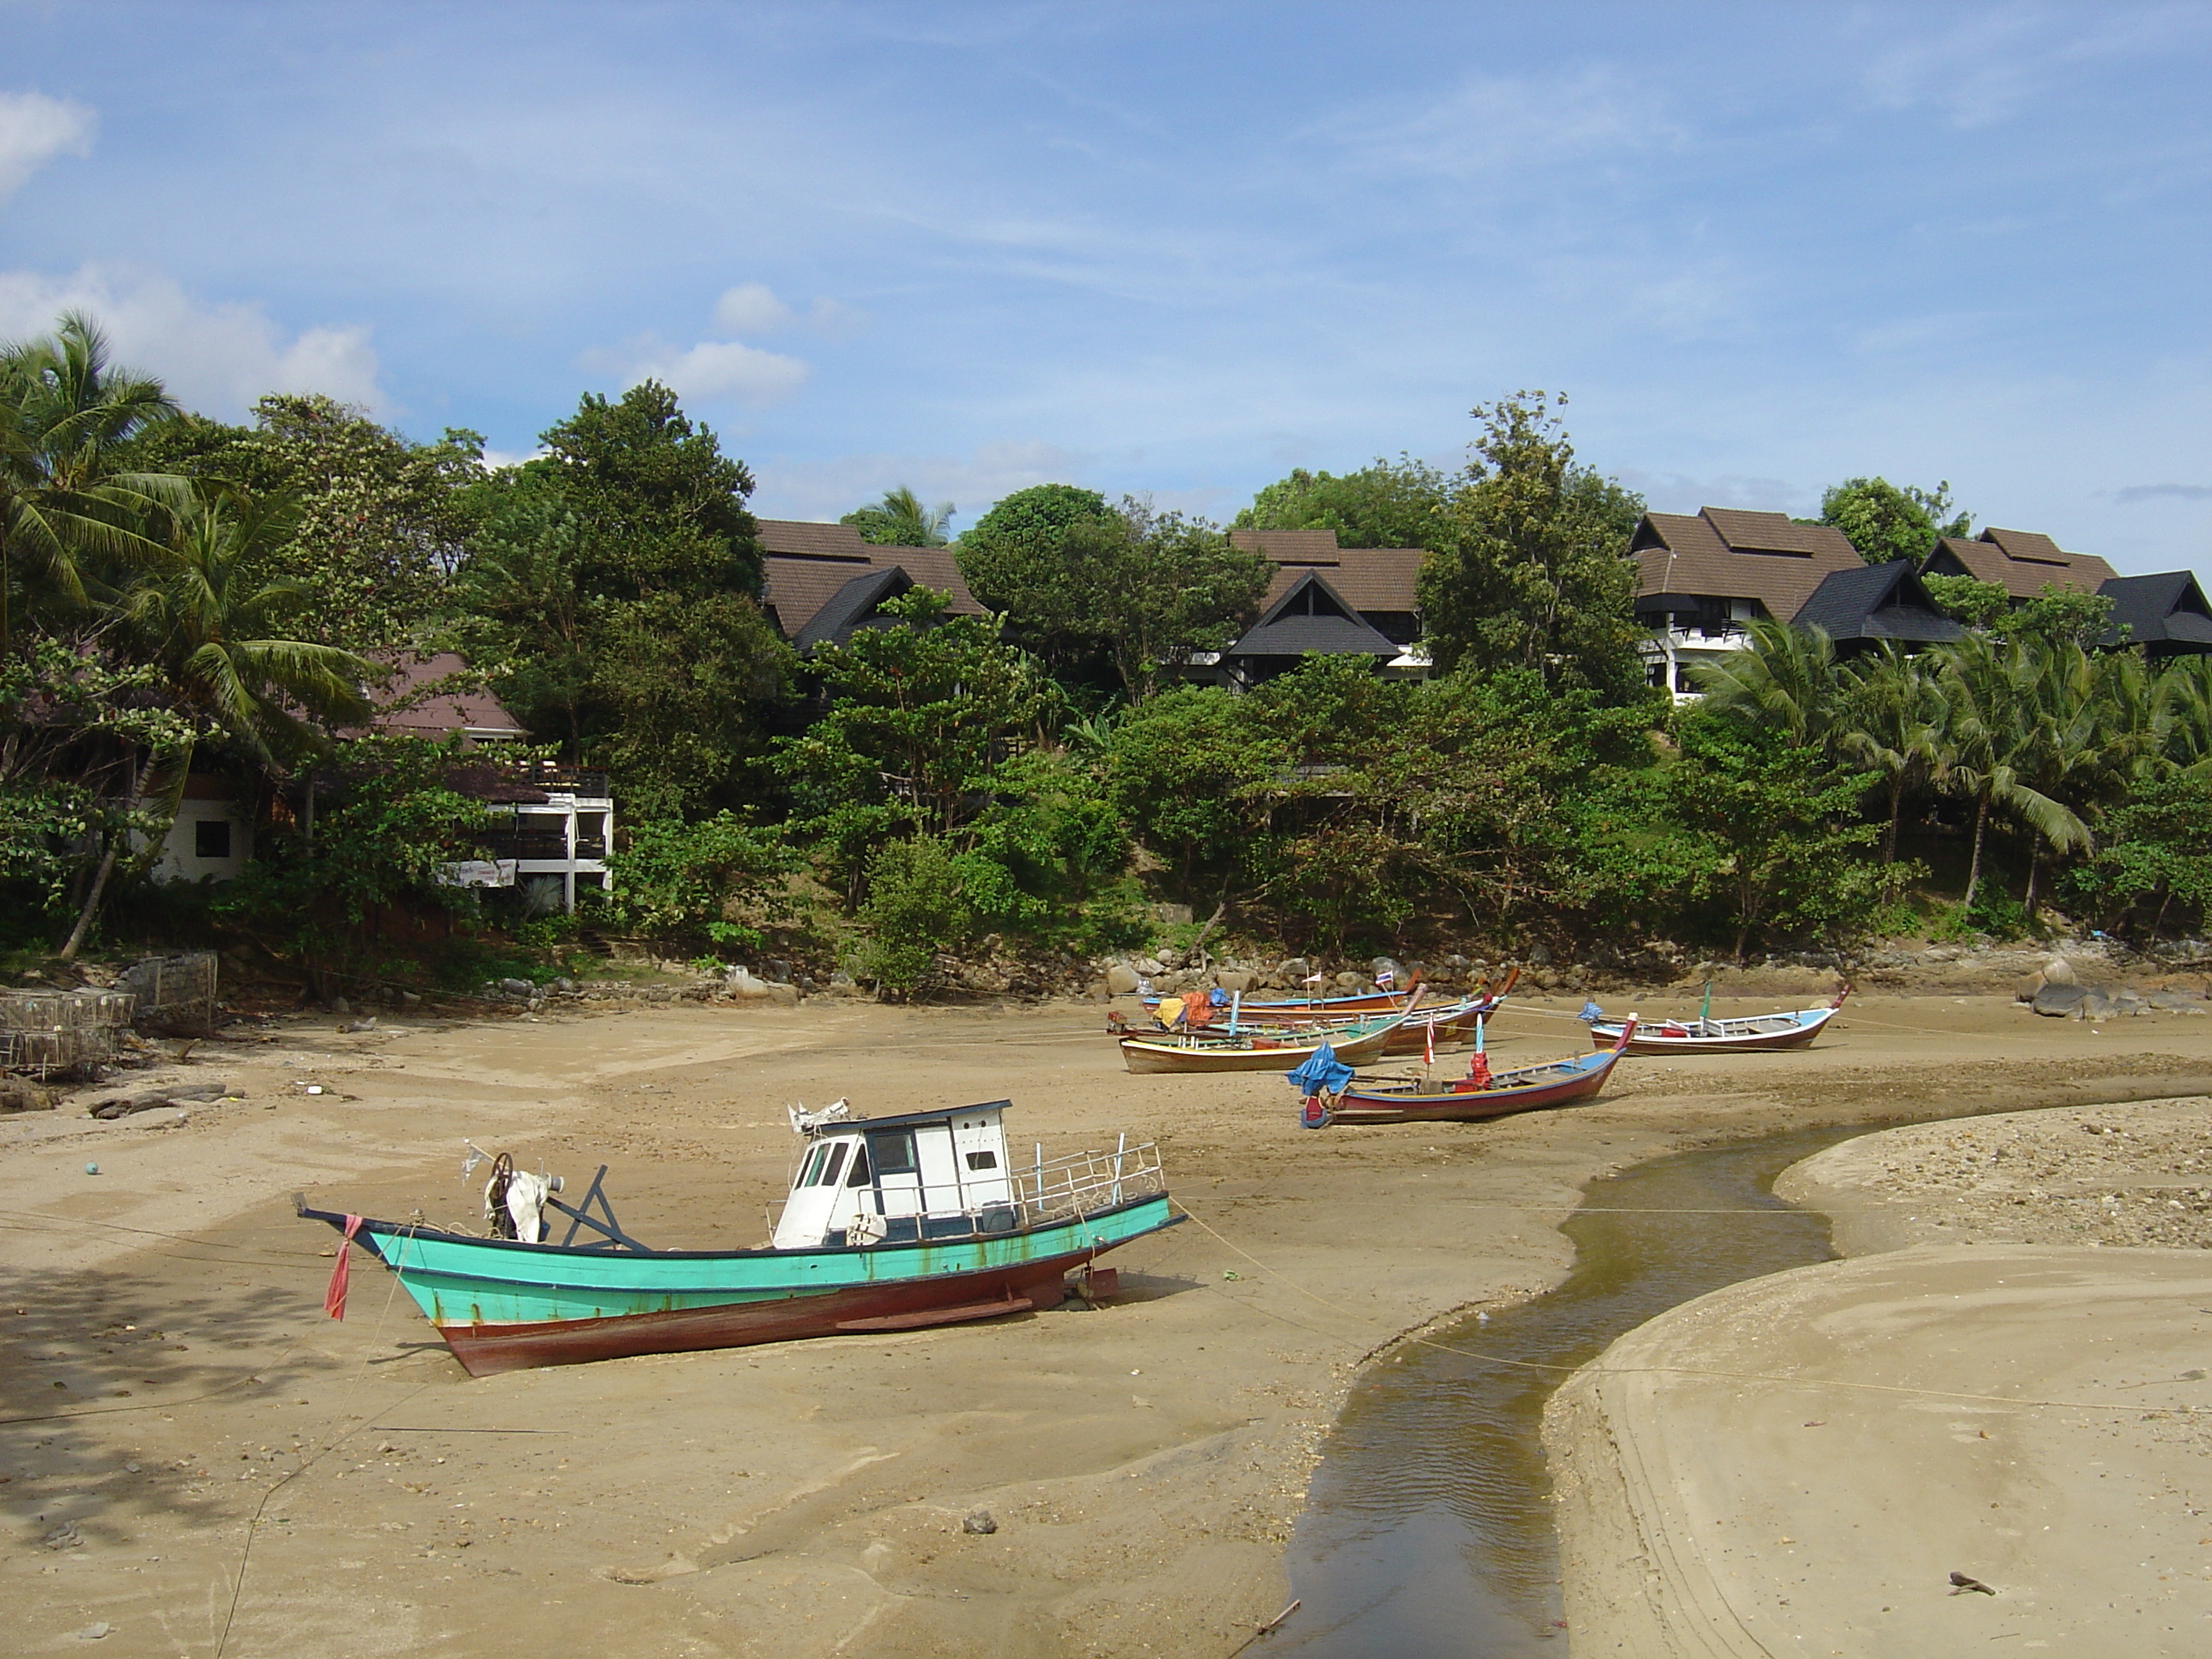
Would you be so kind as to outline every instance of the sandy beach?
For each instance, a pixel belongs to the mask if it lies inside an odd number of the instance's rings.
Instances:
[[[1576,1653],[1948,1655],[1992,1642],[2082,1655],[2196,1654],[2212,1636],[2212,1101],[2198,1098],[2009,1114],[1885,1131],[1844,1142],[1785,1171],[1776,1192],[1831,1215],[1844,1260],[1755,1279],[1687,1303],[1624,1337],[1553,1398],[1545,1433],[1558,1478],[1566,1605]]]
[[[2212,1087],[2212,1018],[2157,1015],[2094,1027],[2037,1018],[1995,995],[1856,1000],[1821,1046],[1801,1054],[1624,1064],[1615,1089],[1591,1105],[1484,1124],[1303,1132],[1280,1079],[1128,1078],[1092,1004],[961,1012],[811,1001],[796,1009],[678,1007],[477,1024],[426,1021],[344,1036],[327,1018],[283,1023],[254,1042],[201,1045],[170,1077],[229,1085],[236,1099],[102,1124],[64,1113],[0,1119],[0,1501],[9,1522],[0,1559],[19,1651],[70,1648],[89,1631],[113,1654],[419,1654],[565,1644],[636,1655],[1229,1654],[1288,1600],[1280,1553],[1328,1427],[1363,1362],[1432,1320],[1541,1291],[1571,1257],[1555,1227],[1592,1175],[1656,1154],[1790,1127],[2173,1095]],[[474,1224],[478,1182],[460,1179],[464,1137],[584,1182],[600,1163],[623,1224],[653,1245],[757,1244],[795,1148],[784,1107],[846,1097],[863,1113],[1010,1097],[1009,1137],[1056,1151],[1155,1138],[1190,1222],[1120,1253],[1120,1300],[935,1331],[628,1360],[471,1381],[374,1264],[357,1263],[347,1322],[321,1317],[332,1236],[292,1216],[289,1193],[362,1212]],[[1498,1063],[1571,1052],[1585,1042],[1567,998],[1518,1006],[1494,1030]],[[961,1518],[981,1508],[997,1531],[963,1534]],[[1645,1012],[1695,1002],[1647,993]],[[1717,1012],[1775,1006],[1750,994]]]

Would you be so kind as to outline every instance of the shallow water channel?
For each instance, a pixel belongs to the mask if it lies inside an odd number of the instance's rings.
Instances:
[[[1437,1333],[1435,1340],[1506,1364],[1412,1344],[1375,1366],[1355,1389],[1325,1449],[1286,1562],[1300,1608],[1266,1644],[1267,1652],[1327,1659],[1388,1654],[1394,1659],[1501,1659],[1562,1652],[1557,1540],[1540,1435],[1541,1413],[1553,1388],[1620,1335],[1675,1305],[1734,1282],[1832,1257],[1826,1218],[1776,1200],[1770,1186],[1788,1165],[1881,1124],[1799,1131],[1655,1159],[1592,1182],[1564,1230],[1577,1248],[1571,1276],[1547,1295]]]

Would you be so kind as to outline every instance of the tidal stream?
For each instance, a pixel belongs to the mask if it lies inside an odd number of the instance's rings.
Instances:
[[[1388,1654],[1394,1659],[1510,1659],[1563,1651],[1556,1534],[1539,1429],[1551,1390],[1619,1336],[1673,1306],[1740,1280],[1833,1257],[1826,1218],[1775,1199],[1771,1183],[1789,1164],[1882,1124],[1799,1131],[1655,1159],[1591,1182],[1564,1230],[1577,1248],[1571,1275],[1550,1293],[1437,1334],[1435,1341],[1484,1358],[1410,1344],[1376,1364],[1355,1389],[1323,1452],[1286,1564],[1300,1608],[1267,1644],[1267,1652],[1330,1659]]]

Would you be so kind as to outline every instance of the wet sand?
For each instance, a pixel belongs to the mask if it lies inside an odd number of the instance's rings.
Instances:
[[[203,1045],[177,1075],[237,1085],[243,1101],[110,1124],[44,1115],[0,1120],[0,1570],[21,1650],[41,1650],[104,1623],[104,1652],[161,1654],[411,1654],[562,1645],[634,1655],[1228,1654],[1288,1600],[1280,1556],[1316,1455],[1353,1372],[1402,1331],[1543,1290],[1571,1256],[1555,1226],[1592,1174],[1665,1152],[1814,1123],[2160,1093],[2212,1085],[2212,1019],[2147,1016],[2105,1029],[2038,1019],[1996,998],[1856,1000],[1821,1046],[1801,1054],[1625,1063],[1613,1091],[1592,1105],[1485,1124],[1301,1131],[1280,1079],[1127,1078],[1092,1006],[961,1012],[811,1002],[798,1010],[681,1008],[450,1027],[426,1021],[354,1037],[309,1021],[253,1046]],[[756,1245],[796,1147],[783,1108],[842,1097],[871,1114],[1010,1097],[1009,1138],[1059,1151],[1156,1137],[1190,1223],[1118,1252],[1121,1299],[971,1326],[467,1379],[380,1268],[357,1261],[348,1321],[320,1317],[332,1236],[291,1216],[292,1189],[327,1207],[473,1224],[481,1177],[459,1179],[463,1137],[584,1182],[601,1162],[623,1223],[654,1245]],[[1510,1011],[1492,1039],[1500,1064],[1574,1050],[1573,1000]],[[963,1535],[960,1517],[981,1507],[998,1531]]]
[[[1783,1173],[1775,1192],[1831,1216],[1844,1260],[1745,1282],[1681,1305],[1624,1337],[1553,1398],[1545,1431],[1559,1482],[1566,1611],[1577,1653],[1951,1655],[1989,1644],[2082,1655],[2195,1655],[2212,1637],[2212,1102],[2200,1097],[2021,1113],[1893,1129],[1838,1144]],[[1989,1585],[1993,1595],[1954,1585],[1953,1571]]]

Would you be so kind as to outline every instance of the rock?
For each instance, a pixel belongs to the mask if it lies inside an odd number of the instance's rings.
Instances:
[[[2041,977],[2044,984],[2056,986],[2075,986],[2080,983],[2076,970],[2063,956],[2053,956],[2044,966],[2041,971]]]
[[[1348,970],[1338,973],[1334,977],[1334,984],[1340,992],[1355,992],[1361,988],[1364,983],[1361,975]]]
[[[1149,978],[1156,978],[1167,971],[1164,964],[1157,957],[1148,957],[1137,959],[1132,965],[1138,975]]]
[[[58,1097],[55,1091],[25,1079],[0,1078],[0,1113],[27,1111],[50,1111],[55,1109]]]
[[[2032,1004],[2038,993],[2043,988],[2044,981],[2039,973],[2029,975],[2017,982],[2015,988],[2015,999],[2017,1002]]]
[[[399,1004],[402,1007],[410,1009],[419,1007],[424,1000],[418,994],[410,991],[403,990],[398,993]]]
[[[2148,1000],[2150,1006],[2166,1012],[2203,1012],[2200,1006],[2204,999],[2193,993],[2167,989],[2154,992]]]
[[[342,1022],[336,1029],[338,1032],[347,1034],[370,1032],[377,1030],[377,1017],[370,1016],[362,1018]]]
[[[1295,985],[1316,970],[1308,959],[1296,957],[1281,961],[1273,971],[1272,976],[1288,985]]]
[[[1249,993],[1254,988],[1257,976],[1249,971],[1239,969],[1222,969],[1216,972],[1214,978],[1220,988],[1232,994]]]
[[[2045,984],[2039,989],[2031,1004],[2034,1012],[2045,1017],[2063,1018],[2075,1013],[2082,1005],[2087,993],[2076,984]]]
[[[1546,945],[1539,943],[1531,946],[1527,954],[1527,961],[1534,966],[1543,967],[1550,965],[1553,959],[1552,953]]]
[[[1409,973],[1405,964],[1392,957],[1385,956],[1374,958],[1370,964],[1371,978],[1376,984],[1393,986],[1402,989],[1409,981]]]
[[[331,996],[326,1006],[329,1012],[343,1017],[351,1013],[351,1005],[344,996]]]
[[[97,1621],[73,1632],[76,1639],[86,1641],[96,1641],[103,1639],[112,1632],[112,1626],[106,1621]]]
[[[528,999],[533,993],[534,988],[530,982],[518,978],[507,977],[498,981],[498,990],[509,996]]]
[[[557,976],[550,983],[550,989],[564,994],[574,993],[577,988],[575,982],[565,976]]]
[[[988,1510],[977,1510],[964,1516],[962,1522],[963,1534],[973,1535],[988,1535],[994,1534],[998,1529],[996,1521]]]
[[[1191,925],[1194,919],[1192,907],[1185,903],[1153,903],[1150,908],[1152,915],[1157,921],[1164,926]]]
[[[1188,976],[1179,971],[1171,972],[1164,971],[1152,981],[1155,993],[1163,995],[1179,994],[1184,988]]]
[[[1127,994],[1134,993],[1138,989],[1139,976],[1136,971],[1126,963],[1115,963],[1108,967],[1105,975],[1105,986],[1110,994]]]

